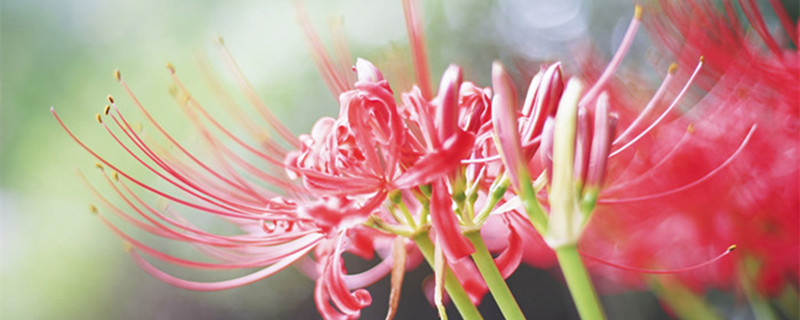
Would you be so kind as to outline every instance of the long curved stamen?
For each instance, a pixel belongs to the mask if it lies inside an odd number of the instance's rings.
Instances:
[[[634,202],[653,199],[678,193],[691,188],[709,179],[726,167],[736,158],[740,155],[751,138],[757,127],[754,123],[751,127],[748,133],[739,146],[736,151],[717,167],[698,179],[691,182],[680,187],[654,194],[636,197],[616,199],[602,199],[597,202],[601,204],[612,204]]]
[[[674,63],[670,65],[667,76],[663,80],[661,84],[644,108],[635,119],[614,141],[611,145],[615,145],[623,140],[637,128],[654,109],[657,103],[666,92],[666,89],[671,83],[678,66]]]
[[[598,257],[587,254],[581,251],[580,253],[583,257],[595,262],[619,269],[635,272],[651,274],[671,274],[685,272],[695,270],[713,264],[730,254],[736,249],[736,245],[731,245],[721,254],[707,261],[691,266],[673,269],[661,270],[647,269],[624,265],[608,261]]]
[[[274,160],[271,156],[260,151],[243,141],[220,124],[217,120],[210,116],[206,109],[192,96],[180,80],[177,75],[174,68],[170,68],[170,74],[173,80],[176,84],[184,93],[188,98],[187,104],[194,106],[201,114],[205,118],[216,128],[239,145],[256,155],[260,157],[269,159],[268,162],[272,163],[277,162],[282,164],[282,161]],[[286,151],[281,148],[271,139],[267,139],[263,141],[268,150],[275,153],[278,158],[281,159],[286,155]]]
[[[51,112],[62,127],[72,139],[99,161],[130,181],[151,192],[168,199],[182,204],[195,209],[230,217],[257,220],[264,218],[257,214],[253,216],[243,213],[245,211],[239,210],[233,210],[229,208],[224,208],[230,210],[230,211],[215,209],[202,206],[189,202],[168,194],[152,187],[136,179],[112,164],[95,152],[69,130],[57,114],[53,108],[51,108]]]
[[[100,220],[117,235],[134,248],[158,259],[175,265],[192,268],[214,270],[224,270],[250,268],[258,268],[279,262],[298,250],[302,250],[310,246],[313,247],[323,237],[319,234],[303,238],[303,236],[297,240],[269,247],[271,255],[267,257],[261,257],[257,260],[238,263],[211,263],[182,259],[155,249],[135,239],[118,228],[111,222],[101,215]]]
[[[307,40],[311,48],[312,57],[323,79],[334,97],[337,98],[344,92],[352,89],[351,82],[347,82],[347,77],[336,64],[328,53],[320,38],[309,19],[306,11],[301,1],[294,1],[296,14]]]
[[[116,215],[122,219],[140,229],[157,236],[169,239],[173,239],[173,234],[149,224],[143,222],[138,219],[134,218],[116,206],[99,192],[86,178],[82,172],[78,169],[78,174],[83,183],[90,189],[92,193],[103,205],[109,209]],[[100,214],[94,206],[92,212],[96,214]]]
[[[341,17],[330,20],[328,24],[332,35],[333,51],[335,53],[337,60],[337,64],[340,69],[339,73],[343,76],[346,84],[352,84],[356,82],[356,76],[352,69],[354,59],[352,58],[350,49],[349,48],[346,35],[344,31],[344,19]]]
[[[701,69],[703,64],[703,59],[702,56],[696,67],[684,86],[667,109],[649,126],[634,138],[624,145],[610,154],[609,159],[614,157],[637,142],[659,124],[678,104],[678,103],[686,93]]]
[[[177,162],[173,161],[172,163],[166,161],[149,147],[136,132],[136,131],[122,114],[113,101],[113,97],[108,100],[112,101],[111,105],[115,111],[116,115],[112,114],[110,115],[117,125],[140,150],[144,153],[155,163],[175,177],[188,185],[192,185],[186,177],[195,175],[188,175],[177,169]],[[245,188],[238,183],[232,181],[207,165],[192,154],[176,141],[172,140],[174,145],[180,149],[186,155],[207,172],[218,179],[235,188]]]
[[[604,89],[605,85],[620,65],[632,43],[637,30],[641,22],[642,14],[642,9],[639,5],[635,5],[634,15],[615,54],[604,71],[594,84],[583,97],[580,101],[578,105],[585,105],[590,102]]]
[[[280,187],[283,191],[290,192],[296,192],[298,187],[287,180],[284,176],[275,176],[263,170],[257,168],[248,161],[244,160],[224,144],[214,137],[202,122],[186,106],[183,109],[187,114],[189,118],[201,132],[204,142],[208,143],[213,155],[217,158],[219,163],[226,168],[230,175],[242,185],[254,188],[251,184],[243,180],[238,173],[232,169],[225,158],[231,159],[235,163],[252,175],[261,179],[265,182],[272,185]],[[288,167],[282,162],[264,154],[260,154],[265,157],[264,160],[276,167],[284,169]],[[189,102],[194,101],[195,106],[199,106],[194,100],[190,98]],[[252,151],[258,152],[256,149]]]
[[[135,250],[131,250],[131,255],[134,261],[144,270],[154,277],[174,286],[186,289],[198,291],[214,291],[230,289],[259,281],[281,271],[301,258],[315,247],[309,246],[266,268],[248,275],[230,280],[214,282],[198,282],[181,279],[168,274],[161,270],[155,267],[140,256]]]
[[[224,181],[228,181],[200,160],[179,143],[170,135],[166,131],[147,111],[120,75],[119,70],[115,74],[117,79],[134,102],[139,109],[146,117],[157,129],[160,132],[176,147],[193,161],[212,174]],[[125,119],[110,96],[109,97],[111,104],[117,114],[131,132],[135,132],[130,125]]]
[[[219,105],[226,106],[223,108],[232,117],[236,119],[236,123],[242,126],[255,141],[269,140],[272,145],[275,141],[270,138],[268,131],[263,128],[263,126],[256,125],[252,118],[247,115],[238,103],[233,99],[219,79],[220,76],[214,71],[210,64],[206,55],[198,55],[196,60],[206,85],[217,100]],[[285,149],[281,148],[275,151],[279,153],[285,153]]]
[[[195,184],[175,173],[174,171],[170,172],[172,174],[185,184],[197,191],[192,191],[185,186],[166,176],[151,166],[138,156],[123,143],[108,127],[105,123],[101,123],[109,135],[130,155],[142,165],[160,178],[166,181],[177,188],[197,198],[217,206],[231,209],[235,208],[256,210],[258,208],[230,201],[222,197],[217,195],[206,188],[204,188]],[[201,193],[207,196],[204,196],[199,193]]]
[[[222,40],[218,39],[219,47],[226,63],[236,79],[240,89],[262,117],[280,136],[294,148],[300,148],[300,140],[290,132],[272,113],[264,102],[260,99],[250,83],[244,75],[232,55],[224,44]]]
[[[656,164],[649,166],[645,172],[640,173],[632,172],[626,176],[628,170],[620,174],[616,180],[609,183],[610,187],[602,189],[604,193],[609,194],[619,190],[623,190],[644,181],[653,176],[657,169],[672,159],[673,156],[677,154],[681,147],[688,141],[689,141],[692,134],[687,130],[677,142],[670,149]],[[625,181],[620,183],[615,183],[618,181]]]
[[[182,231],[178,233],[139,209],[139,207],[132,203],[129,197],[122,193],[109,179],[108,182],[120,197],[132,208],[150,223],[168,232],[179,239],[185,239],[215,246],[228,247],[245,244],[256,245],[273,245],[277,242],[273,240],[268,240],[262,237],[234,236],[224,236],[210,233],[200,229],[176,220],[165,215],[148,204],[131,190],[128,186],[120,182],[127,194],[148,210],[152,214],[156,217],[171,224]],[[197,237],[191,236],[187,233],[195,234]],[[210,239],[216,239],[214,242]]]
[[[429,100],[433,98],[427,57],[427,53],[421,15],[418,0],[402,0],[407,29],[412,55],[417,82],[421,91],[423,98]]]

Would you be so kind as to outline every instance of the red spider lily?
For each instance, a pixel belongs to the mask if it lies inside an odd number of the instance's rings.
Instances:
[[[790,160],[797,158],[800,93],[800,66],[796,49],[787,49],[787,42],[797,43],[796,29],[781,6],[771,2],[784,29],[777,34],[787,34],[783,46],[767,28],[757,6],[751,1],[723,2],[724,12],[719,12],[708,3],[691,1],[682,4],[662,2],[663,18],[654,19],[652,25],[659,43],[672,52],[681,62],[703,54],[707,71],[696,81],[704,91],[688,116],[657,132],[659,136],[677,142],[673,145],[653,146],[638,165],[624,168],[630,180],[606,191],[612,199],[626,193],[630,201],[617,201],[606,209],[614,214],[599,213],[605,217],[596,230],[587,235],[586,246],[611,253],[606,258],[641,266],[674,267],[692,259],[701,259],[725,244],[736,243],[741,252],[733,259],[678,276],[683,283],[698,291],[710,286],[728,288],[739,281],[754,281],[760,294],[775,295],[787,286],[795,286],[798,277],[800,234],[798,211],[798,166]],[[656,198],[631,196],[670,188],[701,176],[702,186],[692,184],[673,193],[656,192]],[[748,135],[749,141],[744,147],[731,132],[744,130],[754,122],[759,129]],[[635,273],[606,272],[612,278],[636,284],[641,280]],[[708,149],[736,150],[735,160]],[[625,250],[613,251],[604,249],[615,243],[627,243]],[[747,35],[741,26],[748,22],[756,36]],[[746,271],[749,261],[755,261],[759,268]],[[604,222],[614,223],[615,234],[610,233]],[[681,257],[665,253],[680,247]],[[720,163],[726,164],[723,170],[714,169]],[[736,12],[737,2],[745,20]],[[648,212],[648,218],[642,219],[641,212]],[[670,171],[673,175],[656,175]],[[717,174],[709,177],[709,170]]]
[[[667,196],[677,195],[706,182],[725,169],[741,155],[741,150],[749,144],[756,127],[753,121],[743,121],[750,129],[744,128],[741,134],[728,136],[737,146],[722,154],[722,159],[705,168],[700,176],[677,176],[681,184],[665,186],[657,190],[641,188],[639,197],[624,192],[636,179],[631,170],[638,167],[653,169],[652,164],[644,165],[637,158],[658,146],[683,147],[672,143],[658,145],[653,137],[682,125],[666,121],[697,77],[703,64],[702,59],[666,108],[654,116],[669,88],[673,87],[676,67],[672,67],[661,85],[639,114],[630,115],[627,105],[618,106],[615,112],[621,111],[625,117],[618,122],[626,125],[619,136],[614,136],[618,116],[608,111],[615,109],[612,101],[617,101],[616,86],[612,78],[628,48],[638,27],[641,12],[638,8],[619,48],[609,64],[584,94],[577,90],[568,95],[559,90],[551,98],[550,105],[561,103],[557,110],[544,110],[531,118],[519,117],[514,99],[495,106],[494,124],[500,138],[499,145],[513,184],[519,195],[526,188],[532,188],[529,177],[543,175],[554,184],[541,192],[549,196],[550,217],[546,219],[545,227],[536,227],[548,233],[550,246],[578,241],[596,204],[606,205],[651,200],[651,205],[656,205]],[[538,137],[542,172],[526,165],[530,158],[522,151],[524,146],[515,127],[526,126],[529,119],[540,119],[542,130]],[[564,113],[565,100],[575,99],[565,104],[572,109],[559,129],[554,116],[559,112]],[[615,230],[611,227],[620,221],[602,216],[605,221],[591,223],[603,225],[589,228]],[[563,159],[553,159],[554,140],[559,140],[567,142],[562,148]],[[504,89],[511,98],[515,95],[509,81],[501,82],[502,89],[494,88],[498,94]],[[528,96],[536,96],[530,93],[541,80],[544,73],[540,72],[533,79]],[[681,162],[668,157],[660,159],[678,167],[683,167]],[[590,245],[586,252],[600,252],[606,249]],[[677,270],[688,264],[685,260],[682,266],[671,266]],[[653,176],[660,171],[652,170],[646,173]],[[554,168],[554,162],[561,165],[562,169]],[[725,248],[733,242],[729,241],[721,247]],[[565,214],[556,212],[574,212],[576,214]],[[532,217],[532,221],[535,227],[538,222]],[[672,141],[665,136],[663,141]],[[625,193],[624,197],[614,196]],[[563,173],[557,176],[554,171]]]

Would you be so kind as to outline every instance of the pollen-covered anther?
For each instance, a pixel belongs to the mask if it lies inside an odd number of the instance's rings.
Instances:
[[[96,114],[96,120],[99,124],[103,124],[103,121],[101,116],[98,112],[98,114]]]
[[[734,244],[730,246],[727,250],[727,252],[731,252],[737,249],[737,245]]]
[[[121,74],[119,69],[116,69],[114,72],[114,76],[117,81],[121,81],[122,77],[121,79]]]
[[[101,170],[104,170],[104,166],[99,162],[95,162],[95,167],[96,167]]]
[[[99,212],[97,207],[95,205],[91,204],[90,204],[89,208],[91,213],[96,215]]]
[[[166,67],[171,74],[175,74],[175,69],[172,63],[168,62],[166,63]]]
[[[110,95],[108,95],[107,98],[108,101],[113,104],[114,102],[114,98]]]
[[[689,124],[688,124],[686,129],[687,133],[691,134],[694,133],[695,129],[694,125],[691,123]]]
[[[636,5],[634,11],[634,15],[635,19],[640,20],[642,19],[643,11],[642,7],[640,5]]]
[[[115,181],[119,181],[119,176],[118,171],[117,173],[116,171],[112,173],[112,177]]]
[[[103,111],[104,115],[109,115],[110,110],[111,106],[109,105],[107,105],[105,106]]]
[[[678,64],[674,62],[673,63],[672,62],[668,68],[668,73],[670,74],[674,74],[676,73],[678,68]]]

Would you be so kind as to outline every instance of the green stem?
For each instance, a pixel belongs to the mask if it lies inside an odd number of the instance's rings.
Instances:
[[[502,176],[497,178],[490,188],[489,192],[489,196],[482,210],[475,218],[473,222],[478,225],[481,225],[489,216],[491,212],[496,206],[499,201],[503,197],[507,190],[510,184],[510,180],[507,174],[503,174]]]
[[[759,293],[755,286],[755,278],[758,274],[761,265],[754,257],[747,257],[744,261],[739,273],[740,277],[740,282],[751,309],[756,319],[761,320],[774,320],[778,318],[770,304],[769,300]]]
[[[401,201],[397,203],[398,208],[400,209],[404,216],[408,224],[412,229],[416,230],[417,228],[417,224],[416,224],[412,215],[408,208],[403,201]]]
[[[706,319],[710,320],[721,319],[721,317],[705,302],[703,298],[699,296],[681,284],[675,278],[665,281],[663,277],[659,277],[659,281],[654,281],[651,285],[658,298],[671,308],[680,319],[697,320]]]
[[[481,237],[479,231],[466,232],[465,236],[472,242],[476,250],[472,255],[473,259],[503,315],[505,319],[526,319],[523,314],[513,295],[509,289],[502,275],[498,269],[489,251]]]
[[[520,185],[519,196],[523,206],[532,224],[541,235],[547,235],[548,217],[538,200],[534,189],[530,181],[526,176],[526,179],[520,181]]]
[[[450,297],[463,319],[469,320],[472,319],[483,319],[477,308],[472,302],[463,287],[448,266],[445,266],[445,288]],[[434,245],[428,236],[428,232],[422,232],[412,239],[416,243],[429,265],[433,268],[434,264]]]
[[[564,275],[571,294],[581,319],[588,320],[601,319],[605,319],[605,315],[587,271],[578,252],[575,244],[561,246],[555,250],[561,268]]]

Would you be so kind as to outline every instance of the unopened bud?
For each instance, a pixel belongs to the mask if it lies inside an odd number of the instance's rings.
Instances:
[[[589,160],[589,164],[586,181],[587,187],[598,189],[602,186],[606,173],[606,166],[609,154],[615,133],[617,120],[617,114],[610,114],[610,110],[608,95],[604,92],[598,98],[595,112],[594,133],[593,140],[591,144],[591,154]]]
[[[459,106],[458,100],[462,79],[462,72],[461,68],[455,65],[450,65],[443,74],[436,99],[439,104],[436,109],[435,122],[438,127],[438,137],[440,141],[444,141],[454,134],[458,128]]]
[[[541,79],[538,84],[538,88],[533,90],[534,81],[532,81],[523,109],[523,114],[532,119],[530,123],[525,129],[522,136],[523,141],[530,141],[541,134],[547,117],[555,117],[564,87],[560,61],[550,66],[545,70],[541,72]]]

